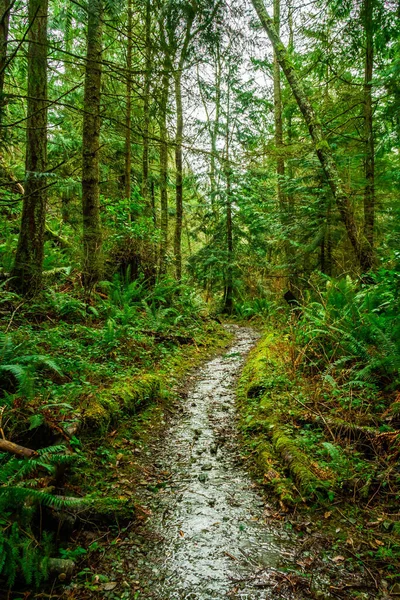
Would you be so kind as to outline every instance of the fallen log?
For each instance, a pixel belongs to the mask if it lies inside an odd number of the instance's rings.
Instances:
[[[54,575],[58,575],[61,581],[68,578],[72,576],[75,569],[75,564],[71,559],[52,558],[48,559],[47,567],[49,574]]]
[[[54,277],[63,273],[67,274],[67,272],[69,272],[67,267],[59,267],[45,271],[42,272],[42,276],[43,278],[47,278]],[[10,278],[11,277],[11,273],[0,270],[0,280],[6,280]]]
[[[360,449],[387,452],[399,449],[400,431],[398,430],[383,432],[374,427],[361,425],[345,421],[341,419],[318,415],[309,414],[298,417],[298,421],[311,423],[322,426],[339,439],[346,440],[360,446]]]
[[[76,523],[82,522],[87,526],[91,524],[94,525],[101,523],[106,524],[118,522],[123,523],[131,521],[136,508],[129,499],[113,498],[74,497],[66,496],[55,496],[59,502],[58,506],[49,506],[45,508],[50,516],[50,514],[60,522],[72,527],[76,526]]]
[[[6,440],[0,438],[0,452],[8,452],[16,455],[22,457],[30,458],[39,454],[34,450],[27,448]]]
[[[141,333],[150,337],[154,337],[155,341],[160,342],[168,342],[177,343],[182,345],[195,343],[193,337],[176,334],[166,334],[154,331],[148,330],[141,330]]]
[[[279,426],[275,424],[268,433],[272,443],[272,447],[282,460],[285,466],[289,471],[299,487],[301,492],[308,496],[314,495],[317,491],[324,489],[324,483],[312,470],[309,458],[300,449],[292,439]]]

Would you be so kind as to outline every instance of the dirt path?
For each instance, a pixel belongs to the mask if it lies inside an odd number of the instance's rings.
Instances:
[[[244,467],[235,429],[235,392],[236,380],[247,354],[258,338],[251,328],[231,326],[235,334],[235,341],[227,353],[208,362],[187,382],[189,391],[181,414],[165,432],[165,438],[147,449],[146,481],[141,488],[140,501],[149,517],[143,525],[134,524],[122,537],[111,552],[103,555],[102,571],[115,583],[104,583],[105,598],[136,600],[205,600],[229,598],[251,600],[299,600],[309,598],[324,600],[356,598],[366,600],[386,597],[371,589],[371,580],[359,569],[346,569],[330,538],[307,522],[285,517],[267,505]],[[299,534],[288,537],[290,528],[295,529]]]
[[[288,542],[281,530],[277,531],[266,525],[264,514],[265,505],[240,462],[234,436],[234,403],[235,381],[248,352],[255,343],[257,337],[253,329],[236,327],[236,340],[226,355],[211,360],[200,371],[195,384],[189,392],[184,417],[167,432],[165,442],[156,461],[156,466],[167,482],[165,488],[145,499],[153,514],[148,524],[152,533],[152,541],[142,541],[131,564],[141,588],[140,598],[177,599],[245,598],[254,599],[277,598],[272,580],[266,581],[266,575],[273,573],[279,565]],[[143,549],[143,543],[152,546],[151,550]],[[265,596],[269,588],[272,595]]]

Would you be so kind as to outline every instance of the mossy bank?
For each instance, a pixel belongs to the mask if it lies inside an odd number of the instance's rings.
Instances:
[[[317,536],[326,535],[330,545],[343,563],[355,562],[368,574],[368,568],[376,581],[393,588],[400,580],[400,550],[398,500],[400,492],[397,479],[394,475],[395,433],[378,428],[366,419],[365,410],[358,418],[342,409],[334,392],[320,377],[307,375],[300,367],[290,333],[266,331],[250,354],[238,384],[238,412],[242,443],[247,461],[251,465],[258,481],[290,522],[293,515],[300,516],[309,532]]]

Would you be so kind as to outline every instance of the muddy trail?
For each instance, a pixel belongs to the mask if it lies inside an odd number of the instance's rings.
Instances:
[[[250,328],[231,326],[235,336],[233,344],[225,355],[217,357],[205,364],[188,383],[188,392],[183,407],[183,412],[168,428],[163,439],[151,451],[148,457],[154,467],[153,484],[143,486],[139,498],[149,515],[145,524],[134,528],[120,548],[114,576],[125,588],[124,594],[110,597],[167,600],[181,599],[199,600],[233,598],[250,600],[320,598],[378,598],[361,572],[349,572],[329,557],[330,543],[318,532],[300,537],[291,533],[285,517],[266,503],[257,487],[252,481],[241,457],[235,425],[235,392],[236,380],[247,354],[257,340],[257,334]]]
[[[149,585],[145,593],[152,598],[192,598],[225,598],[231,593],[238,598],[265,598],[265,590],[256,586],[260,584],[257,572],[266,568],[277,568],[281,557],[282,540],[266,527],[263,517],[264,503],[238,460],[237,450],[232,433],[234,418],[234,398],[235,380],[246,355],[255,342],[255,334],[251,329],[237,328],[235,342],[226,355],[215,358],[200,370],[195,384],[188,393],[186,414],[167,434],[166,442],[158,459],[157,466],[169,476],[169,486],[158,493],[152,504],[154,533],[159,536],[159,543],[146,559],[151,563]],[[235,588],[241,589],[235,594]]]

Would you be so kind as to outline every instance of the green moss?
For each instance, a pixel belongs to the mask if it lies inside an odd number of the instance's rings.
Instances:
[[[89,402],[88,407],[83,410],[82,415],[83,425],[85,429],[97,430],[102,433],[107,430],[110,425],[112,417],[112,413],[109,408],[105,406],[99,401],[94,399]]]
[[[290,392],[295,383],[289,372],[283,358],[282,345],[282,338],[278,339],[274,334],[268,332],[250,354],[238,384],[238,399],[240,415],[240,426],[243,433],[244,446],[251,452],[258,472],[264,477],[264,482],[283,503],[292,503],[307,497],[311,497],[326,489],[330,485],[319,477],[318,468],[314,470],[313,461],[300,447],[301,440],[296,440],[297,431],[292,424],[298,414],[299,408]]]
[[[155,401],[163,396],[163,380],[161,376],[156,374],[143,374],[127,379],[121,383],[118,383],[100,396],[99,402],[104,406],[108,406],[112,409],[119,408],[123,413],[130,414],[135,413],[138,409],[152,401]]]
[[[115,383],[99,391],[95,398],[93,392],[82,400],[82,418],[85,429],[103,433],[116,424],[125,416],[133,415],[141,411],[147,406],[173,396],[171,390],[180,383],[185,373],[200,363],[207,355],[227,345],[232,336],[222,328],[218,323],[206,323],[202,334],[200,347],[190,345],[180,347],[163,362],[162,369],[155,372],[146,372],[133,375],[124,371]]]
[[[300,450],[294,440],[290,437],[281,429],[277,427],[273,430],[272,437],[272,444],[277,453],[281,457],[291,476],[292,476],[302,493],[308,496],[312,496],[316,492],[325,488],[325,484],[313,473],[308,457]]]
[[[324,139],[320,141],[316,144],[316,150],[327,150],[329,149],[329,145],[328,142]]]

